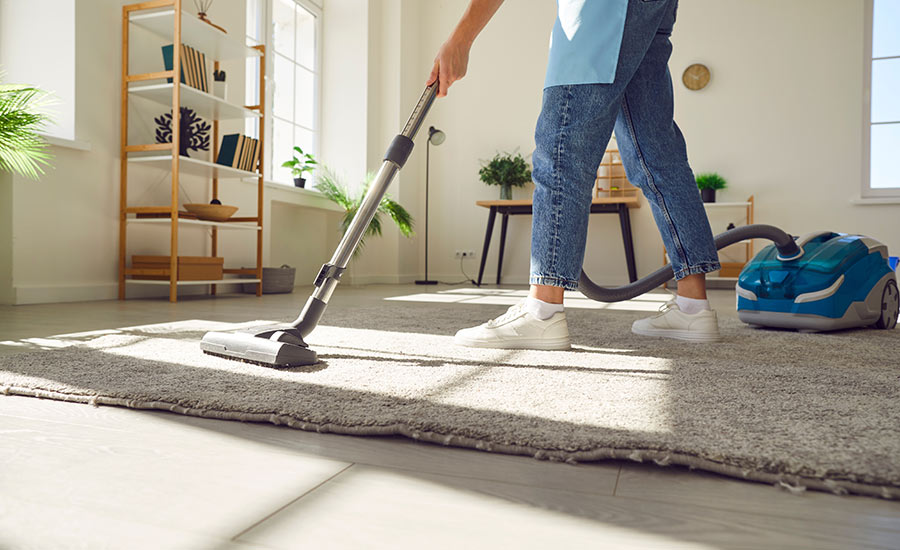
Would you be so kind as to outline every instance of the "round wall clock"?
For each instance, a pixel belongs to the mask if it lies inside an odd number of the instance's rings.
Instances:
[[[685,69],[682,79],[685,86],[691,90],[699,90],[705,87],[710,82],[710,71],[705,65],[697,63],[699,64],[693,64]]]

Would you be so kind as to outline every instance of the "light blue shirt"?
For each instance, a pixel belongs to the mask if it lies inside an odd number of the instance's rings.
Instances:
[[[614,81],[626,16],[628,0],[558,0],[558,15],[551,36],[549,59],[544,87],[573,84],[610,83]]]

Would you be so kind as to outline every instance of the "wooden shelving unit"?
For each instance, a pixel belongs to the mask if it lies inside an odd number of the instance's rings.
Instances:
[[[638,198],[640,191],[628,181],[619,151],[615,149],[607,149],[597,171],[594,189],[594,199],[615,198]]]
[[[182,10],[183,0],[151,0],[122,7],[121,125],[120,152],[119,299],[126,299],[126,284],[169,285],[169,301],[176,302],[178,286],[209,285],[211,294],[216,294],[216,284],[256,283],[258,297],[262,294],[262,261],[264,166],[265,49],[262,45],[246,46],[241,32],[236,39]],[[172,153],[180,151],[180,117],[172,116],[172,143],[128,144],[129,100],[133,97],[171,108],[173,114],[180,112],[180,107],[188,107],[204,119],[212,121],[212,159],[217,159],[219,143],[219,120],[258,120],[260,154],[256,167],[250,172]],[[256,231],[256,266],[252,268],[224,268],[224,274],[253,277],[181,282],[177,278],[178,239],[180,227],[208,230],[211,234],[211,257],[218,254],[218,230]],[[183,42],[204,53],[218,70],[220,61],[260,57],[259,92],[260,104],[248,106],[234,104],[180,82],[181,64],[181,46]],[[180,217],[178,199],[180,174],[210,179],[213,199],[219,198],[219,180],[253,178],[257,179],[257,213],[255,217],[233,218],[226,222],[214,222]],[[127,267],[127,232],[130,225],[170,226],[170,265],[168,269],[135,269]],[[160,44],[173,44],[173,70],[134,74],[129,69],[130,29],[133,25],[142,28],[160,38]],[[128,176],[130,167],[163,170],[171,172],[170,204],[153,206],[128,206]],[[149,280],[129,278],[134,275],[165,275],[169,280]],[[153,214],[167,217],[145,218],[137,214]]]

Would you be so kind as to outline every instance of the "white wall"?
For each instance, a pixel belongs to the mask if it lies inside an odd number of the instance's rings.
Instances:
[[[850,204],[857,197],[862,166],[863,41],[864,3],[839,0],[683,0],[673,40],[675,47],[670,65],[675,81],[676,119],[684,130],[694,171],[718,171],[731,182],[719,200],[742,200],[753,194],[756,200],[756,222],[779,225],[794,234],[820,229],[870,234],[886,242],[893,251],[900,250],[900,220],[897,205],[861,206]],[[498,150],[533,151],[532,131],[539,111],[549,32],[554,15],[554,2],[507,1],[473,46],[467,78],[453,86],[449,98],[439,101],[429,121],[447,132],[447,141],[432,155],[432,235],[430,265],[439,278],[451,278],[460,271],[453,255],[458,248],[480,251],[487,211],[473,206],[476,199],[495,198],[496,191],[477,180],[478,161],[489,158]],[[585,268],[597,280],[610,284],[627,282],[617,217],[594,214],[590,223]],[[466,0],[429,2],[421,11],[421,55],[433,56],[465,8]],[[662,264],[662,244],[648,206],[631,212],[639,274],[647,274]],[[529,264],[530,218],[511,217],[504,266],[504,282],[526,283]],[[701,92],[691,92],[679,83],[682,71],[693,62],[704,62],[712,69],[712,83]],[[711,215],[715,233],[724,230],[728,222],[743,219],[740,211]],[[494,282],[499,227],[495,229],[485,277]],[[467,263],[469,276],[477,271],[477,261]],[[530,197],[531,188],[518,190],[515,196]]]
[[[751,194],[756,198],[756,221],[777,225],[796,235],[822,229],[867,234],[884,241],[895,256],[900,252],[900,205],[861,206],[850,203],[858,197],[864,158],[862,149],[864,84],[864,3],[839,0],[746,1],[742,0],[694,0],[682,2],[673,42],[675,46],[671,66],[677,78],[688,64],[701,61],[711,67],[711,85],[699,92],[690,92],[680,85],[676,85],[676,117],[688,140],[689,155],[696,171],[717,170],[731,182],[724,194],[725,199],[740,200]]]

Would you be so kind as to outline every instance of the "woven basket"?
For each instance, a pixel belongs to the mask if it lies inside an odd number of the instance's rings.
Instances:
[[[263,294],[283,293],[292,293],[294,288],[295,275],[296,269],[285,264],[278,268],[263,268],[262,285],[262,290]],[[242,286],[242,292],[255,294],[256,290],[256,283],[245,283]],[[253,275],[242,275],[243,278],[253,278]]]

